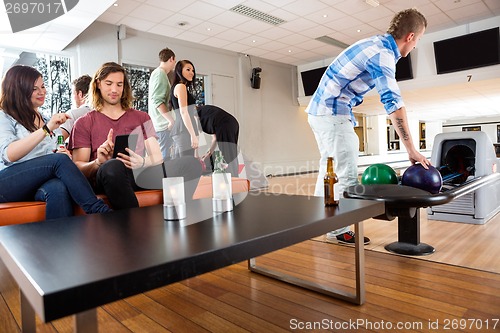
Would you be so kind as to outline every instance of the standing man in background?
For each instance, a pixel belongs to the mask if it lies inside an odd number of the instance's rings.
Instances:
[[[413,8],[404,10],[396,14],[391,21],[387,33],[360,40],[347,48],[329,65],[322,77],[318,87],[313,95],[307,108],[308,120],[317,142],[321,156],[319,168],[319,173],[314,195],[323,197],[323,178],[326,172],[326,161],[329,156],[334,157],[335,171],[339,179],[339,193],[343,193],[346,187],[357,184],[358,175],[357,166],[359,150],[359,140],[354,130],[355,120],[352,109],[362,103],[364,94],[376,87],[386,111],[408,153],[409,160],[412,164],[419,162],[426,168],[430,163],[414,146],[408,125],[406,110],[395,76],[397,62],[401,57],[405,57],[413,50],[424,33],[427,26],[427,20],[420,12]],[[355,234],[347,227],[329,232],[326,237],[330,240],[345,244],[355,244]],[[371,241],[365,236],[364,245]]]
[[[164,48],[159,53],[160,65],[152,72],[149,80],[148,105],[148,112],[153,123],[164,160],[170,159],[170,148],[173,143],[173,141],[170,135],[170,131],[174,123],[174,119],[171,113],[168,109],[171,87],[168,77],[168,75],[174,68],[176,63],[174,52],[168,48]]]
[[[66,112],[69,117],[65,123],[60,126],[62,134],[65,141],[71,133],[74,124],[77,119],[90,111],[87,100],[87,96],[90,84],[92,78],[88,75],[84,75],[72,81],[73,88],[72,92],[76,108],[77,109],[72,109]]]

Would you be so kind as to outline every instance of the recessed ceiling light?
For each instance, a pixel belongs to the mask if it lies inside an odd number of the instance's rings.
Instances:
[[[361,31],[361,29],[357,29],[357,32],[360,33]]]
[[[252,40],[252,43],[255,43],[256,41],[257,40]]]
[[[292,50],[288,50],[288,53],[292,53]]]
[[[348,47],[349,45],[341,41],[335,39],[326,35],[324,36],[323,36],[315,38],[315,40],[321,41],[321,42],[338,47],[344,49]]]
[[[118,7],[118,3],[114,3],[113,6]]]
[[[182,27],[188,25],[189,23],[185,21],[180,21],[182,22],[178,22],[177,25]]]
[[[379,5],[379,1],[377,0],[365,0],[366,3],[373,7],[378,7]]]
[[[325,14],[324,13],[323,18],[327,18],[328,16],[329,15]]]
[[[210,27],[206,29],[207,31],[211,31],[211,28]]]

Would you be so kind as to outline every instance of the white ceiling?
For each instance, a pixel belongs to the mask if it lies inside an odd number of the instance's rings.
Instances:
[[[381,4],[375,8],[369,5],[363,0],[182,0],[79,0],[75,8],[50,22],[18,33],[12,33],[6,11],[0,11],[0,48],[56,52],[63,49],[95,20],[117,25],[123,25],[134,29],[238,52],[293,65],[300,65],[336,56],[342,50],[314,39],[318,37],[328,36],[344,43],[350,44],[361,38],[386,31],[389,21],[398,10],[416,6],[427,18],[429,24],[427,32],[432,32],[500,15],[500,0],[377,0]],[[284,20],[285,22],[276,26],[230,11],[232,7],[241,4]]]
[[[3,51],[8,56],[17,51],[35,51],[58,52],[62,50],[95,20],[117,25],[124,25],[133,29],[153,33],[294,65],[300,65],[335,57],[343,49],[315,40],[319,36],[328,36],[348,45],[361,38],[386,31],[390,19],[399,10],[411,7],[417,7],[428,19],[428,33],[500,15],[500,0],[378,0],[380,6],[373,8],[363,0],[168,0],[80,0],[74,9],[46,24],[13,34],[6,13],[0,10],[0,57]],[[485,116],[500,115],[499,91],[500,79],[487,81],[480,87],[458,85],[441,88],[421,89],[404,93],[405,101],[410,112],[426,112],[430,118],[449,119],[455,118],[459,109],[470,115],[464,108],[471,103],[460,103],[462,95],[457,99],[456,91],[464,92],[475,106],[479,105]],[[231,8],[240,4],[287,21],[276,26],[230,11]],[[377,98],[368,96],[360,108],[373,112],[383,112]],[[434,112],[437,104],[441,112]],[[448,103],[450,112],[445,112]],[[480,100],[486,105],[478,104]]]
[[[117,25],[123,25],[138,30],[185,40],[295,65],[300,65],[336,56],[342,50],[314,39],[326,35],[349,45],[361,38],[386,31],[389,23],[395,13],[405,8],[416,7],[427,17],[429,25],[428,32],[440,30],[500,15],[500,0],[378,0],[380,4],[376,9],[361,0],[181,0],[116,0],[117,6],[112,6],[97,19],[97,20]],[[240,4],[287,21],[276,26],[230,11],[231,8]]]

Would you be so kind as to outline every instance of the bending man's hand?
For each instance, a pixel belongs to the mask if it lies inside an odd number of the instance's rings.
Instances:
[[[409,153],[409,159],[412,164],[419,163],[426,169],[431,165],[431,163],[427,158],[417,151],[413,151],[415,152]]]

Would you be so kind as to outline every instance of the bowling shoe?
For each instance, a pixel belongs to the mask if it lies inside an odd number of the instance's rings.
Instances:
[[[335,242],[342,244],[350,245],[354,245],[355,243],[355,234],[352,230],[347,232],[339,235],[336,235],[328,233],[326,237],[328,239],[327,240]],[[370,239],[368,237],[364,237],[364,245],[368,245],[370,243]]]

